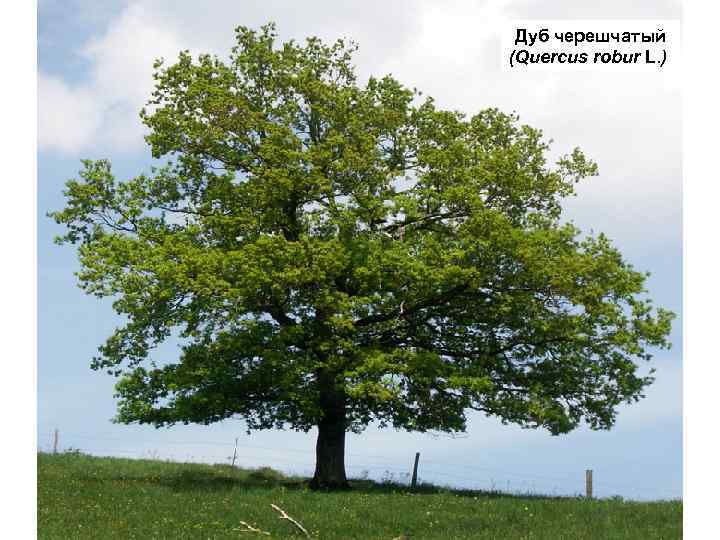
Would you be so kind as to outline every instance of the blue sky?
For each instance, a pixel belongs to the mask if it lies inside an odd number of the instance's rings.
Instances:
[[[454,439],[371,428],[347,441],[350,474],[400,475],[409,470],[415,451],[421,451],[420,478],[453,485],[564,493],[581,492],[586,467],[595,470],[595,490],[601,496],[617,494],[635,498],[679,497],[682,492],[682,192],[680,140],[681,116],[679,82],[658,74],[538,74],[531,77],[499,72],[496,27],[501,18],[678,18],[676,2],[603,2],[543,2],[542,12],[534,2],[443,3],[395,1],[390,8],[373,1],[350,6],[319,2],[299,11],[292,2],[213,2],[211,11],[198,2],[106,2],[41,0],[39,4],[38,133],[38,446],[51,445],[52,429],[59,428],[62,448],[71,446],[95,453],[223,461],[231,454],[237,436],[239,461],[245,465],[269,465],[298,473],[312,470],[314,433],[268,432],[246,435],[241,420],[209,426],[180,426],[169,430],[110,424],[114,411],[113,378],[89,369],[90,358],[119,321],[108,302],[84,296],[75,283],[76,258],[72,246],[54,246],[51,238],[60,231],[44,214],[63,205],[61,193],[65,180],[76,175],[81,158],[111,158],[117,177],[126,178],[148,170],[151,161],[136,114],[151,90],[151,60],[158,56],[174,57],[180,49],[226,53],[232,42],[232,28],[239,24],[255,26],[274,19],[283,38],[314,34],[329,39],[346,35],[361,43],[357,66],[361,75],[389,73],[435,97],[441,105],[471,112],[490,105],[519,112],[522,120],[545,131],[559,154],[578,145],[599,163],[601,175],[580,187],[579,196],[566,204],[567,217],[585,230],[605,231],[638,268],[653,272],[647,286],[654,301],[678,313],[672,336],[674,348],[656,355],[657,380],[641,403],[622,409],[615,429],[605,433],[582,429],[562,437],[504,426],[495,420],[473,415],[466,437]]]

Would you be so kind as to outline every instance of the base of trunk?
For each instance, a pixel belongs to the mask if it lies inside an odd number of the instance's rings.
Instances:
[[[308,484],[309,488],[313,490],[340,491],[350,490],[351,486],[347,480],[341,481],[333,481],[321,480],[316,478],[312,478]]]

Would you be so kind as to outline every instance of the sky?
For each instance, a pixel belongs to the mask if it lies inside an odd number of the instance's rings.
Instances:
[[[368,428],[362,435],[350,435],[347,444],[348,472],[354,476],[405,478],[416,452],[421,452],[420,479],[455,486],[566,494],[582,492],[585,469],[593,469],[596,495],[650,499],[682,496],[682,228],[681,93],[678,78],[660,73],[506,73],[499,69],[500,26],[504,19],[677,19],[681,15],[678,1],[492,1],[300,2],[170,1],[101,2],[85,0],[40,0],[38,26],[38,448],[50,449],[54,430],[58,428],[61,448],[73,447],[95,454],[227,462],[237,440],[238,462],[244,466],[269,465],[292,473],[311,474],[313,465],[314,432],[268,431],[246,435],[242,421],[231,420],[210,426],[177,426],[170,429],[114,425],[113,377],[89,369],[90,359],[120,321],[108,302],[85,296],[75,284],[76,256],[73,246],[56,246],[51,239],[62,230],[44,215],[63,206],[63,182],[76,176],[83,158],[109,158],[119,179],[149,171],[152,161],[137,114],[152,90],[152,61],[159,56],[171,61],[181,49],[226,55],[233,43],[233,28],[275,21],[282,40],[316,35],[325,39],[351,38],[361,45],[355,61],[360,78],[387,73],[435,98],[438,105],[471,113],[490,106],[518,113],[523,122],[542,129],[553,142],[553,153],[562,154],[578,146],[599,164],[600,174],[579,187],[578,196],[566,203],[566,216],[583,230],[604,231],[638,269],[652,271],[646,286],[656,303],[678,314],[671,337],[674,347],[655,355],[656,380],[642,402],[621,409],[613,430],[596,432],[584,428],[556,438],[542,431],[519,429],[479,415],[471,416],[466,434],[455,438]]]

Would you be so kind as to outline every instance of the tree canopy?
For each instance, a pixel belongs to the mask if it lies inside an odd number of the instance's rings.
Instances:
[[[584,421],[595,430],[612,427],[620,403],[637,401],[653,378],[638,367],[656,347],[667,347],[672,313],[654,308],[643,287],[647,275],[634,269],[604,235],[585,235],[561,219],[562,199],[573,195],[577,181],[597,174],[596,165],[576,149],[555,163],[547,163],[549,145],[540,130],[521,124],[517,116],[489,108],[471,116],[439,108],[432,99],[388,76],[359,82],[351,62],[356,46],[341,40],[329,45],[316,38],[279,43],[272,24],[257,31],[239,26],[229,59],[182,52],[174,65],[156,62],[155,90],[141,116],[148,129],[147,141],[160,164],[149,173],[118,182],[108,160],[84,161],[79,180],[67,181],[67,207],[50,215],[67,230],[57,241],[79,244],[79,284],[87,293],[109,298],[126,322],[101,346],[92,366],[117,375],[118,421],[165,425],[214,422],[238,415],[251,428],[319,429],[314,486],[345,485],[343,454],[345,431],[359,431],[370,422],[411,430],[464,431],[468,411],[476,410],[511,423],[565,434]],[[182,340],[178,358],[157,357],[153,347],[174,335]]]

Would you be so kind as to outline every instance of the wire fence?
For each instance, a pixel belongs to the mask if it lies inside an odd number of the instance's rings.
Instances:
[[[38,451],[51,453],[78,450],[90,455],[211,464],[230,464],[235,456],[237,465],[248,468],[271,466],[285,473],[300,476],[311,476],[314,468],[314,453],[311,448],[273,447],[248,443],[236,444],[235,440],[204,440],[200,441],[165,439],[154,441],[132,442],[133,448],[128,448],[128,438],[116,435],[63,432],[59,443],[57,432],[38,432]],[[584,469],[561,475],[547,475],[453,462],[421,458],[419,473],[420,481],[446,487],[484,491],[499,491],[518,494],[537,494],[556,496],[580,496],[584,489]],[[397,455],[369,454],[347,452],[346,457],[346,468],[350,477],[410,484],[412,454],[408,455],[406,464]],[[593,492],[598,497],[620,496],[631,499],[682,499],[677,490],[626,482],[606,481],[609,471],[594,469]],[[625,467],[641,467],[641,463],[626,463]]]

